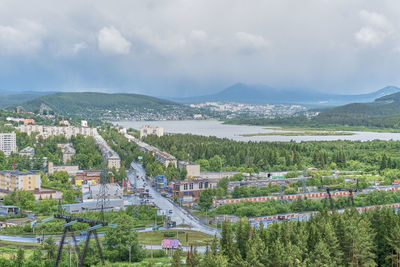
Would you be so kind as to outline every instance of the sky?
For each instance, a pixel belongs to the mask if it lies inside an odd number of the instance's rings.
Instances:
[[[50,0],[0,0],[0,91],[89,91],[138,93],[159,96],[178,97],[211,94],[222,90],[238,82],[280,88],[293,88],[314,90],[322,92],[357,93],[374,91],[388,85],[400,85],[400,1],[394,0],[240,0],[72,0],[66,1]]]

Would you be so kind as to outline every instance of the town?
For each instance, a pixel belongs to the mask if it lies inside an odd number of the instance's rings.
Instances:
[[[347,207],[356,207],[361,212],[379,207],[389,207],[398,210],[400,199],[397,193],[400,187],[400,180],[396,180],[396,176],[376,175],[374,171],[323,169],[313,167],[303,170],[289,168],[285,170],[263,170],[256,172],[250,168],[233,169],[221,168],[221,160],[217,155],[208,160],[185,160],[157,147],[153,141],[169,138],[162,127],[145,125],[139,131],[111,125],[100,125],[96,127],[88,127],[88,121],[82,120],[78,126],[72,126],[68,120],[60,119],[57,127],[56,117],[52,117],[52,125],[36,124],[35,118],[23,119],[20,112],[11,117],[4,117],[2,128],[7,130],[0,134],[0,151],[4,156],[0,163],[0,191],[2,199],[0,213],[3,218],[0,233],[11,235],[8,239],[21,239],[16,233],[28,233],[40,228],[43,236],[27,238],[26,242],[44,242],[44,236],[55,232],[47,227],[46,217],[59,212],[70,214],[108,213],[130,211],[140,217],[140,207],[145,206],[155,211],[154,221],[138,231],[141,236],[176,228],[191,234],[197,232],[204,234],[205,241],[222,235],[221,228],[225,223],[236,224],[245,216],[254,227],[288,221],[307,221],[321,209],[327,208],[343,213]],[[191,247],[180,239],[161,238],[156,246],[169,250],[182,249],[188,251]],[[369,200],[376,195],[381,196],[379,202]],[[199,242],[198,250],[203,251],[205,243]],[[274,206],[274,209],[262,207],[263,203]],[[45,146],[48,154],[40,152]],[[83,240],[84,236],[78,235],[77,240]],[[85,153],[91,149],[91,158]],[[346,159],[337,158],[337,164]]]

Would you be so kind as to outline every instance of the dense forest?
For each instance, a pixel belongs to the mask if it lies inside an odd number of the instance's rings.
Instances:
[[[208,137],[185,134],[175,134],[160,137],[152,136],[146,137],[145,142],[151,144],[176,156],[178,159],[196,161],[200,164],[203,170],[241,170],[254,172],[280,170],[301,170],[310,167],[333,169],[375,171],[379,171],[387,168],[391,169],[400,168],[400,141],[371,141],[367,142],[355,141],[336,141],[300,142],[239,142],[228,139],[222,139],[215,137]]]
[[[313,266],[317,267],[326,266],[399,266],[400,262],[400,218],[393,210],[385,209],[370,211],[360,214],[354,209],[346,211],[342,214],[336,213],[329,215],[323,212],[313,217],[307,222],[286,222],[269,224],[267,228],[262,225],[256,228],[252,227],[247,220],[243,219],[233,226],[228,223],[223,223],[222,236],[219,242],[214,241],[203,257],[194,251],[187,256],[187,266],[251,266],[255,267],[270,266]],[[172,262],[172,266],[180,266],[176,260]]]

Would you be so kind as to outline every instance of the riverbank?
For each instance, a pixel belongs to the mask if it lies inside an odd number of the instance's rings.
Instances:
[[[262,133],[246,134],[245,134],[240,135],[244,137],[261,136],[347,136],[356,134],[352,132],[336,131],[302,131],[298,130],[300,131],[277,132]],[[267,129],[272,129],[270,128],[264,128]]]

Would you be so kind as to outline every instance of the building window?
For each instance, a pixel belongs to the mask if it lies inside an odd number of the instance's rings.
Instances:
[[[190,183],[190,187],[189,187],[192,191],[193,187],[193,183]]]
[[[184,184],[184,190],[187,190],[188,189],[188,185],[186,184]]]
[[[203,182],[200,182],[199,185],[199,189],[202,189],[203,187]]]
[[[208,182],[205,182],[205,188],[208,188]]]

